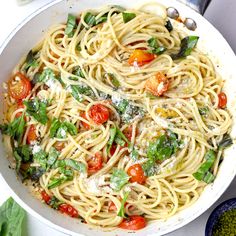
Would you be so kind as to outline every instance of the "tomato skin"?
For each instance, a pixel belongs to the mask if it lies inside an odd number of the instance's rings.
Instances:
[[[37,137],[35,125],[31,125],[28,132],[27,137],[27,142],[29,145],[32,141],[33,142],[37,140]]]
[[[19,72],[17,72],[8,82],[8,92],[11,97],[17,100],[21,100],[25,98],[30,94],[31,88],[31,84],[30,80],[21,73]],[[15,79],[16,77],[19,78],[19,81],[16,81]]]
[[[82,124],[85,129],[88,130],[90,129],[90,125],[87,123],[83,121],[81,121]],[[86,120],[87,120],[86,114],[84,111],[80,116]]]
[[[44,190],[41,192],[41,196],[45,203],[48,204],[49,204],[49,203],[51,199],[51,197],[47,194],[45,190]]]
[[[110,155],[113,156],[116,150],[117,146],[117,145],[113,143],[110,149]]]
[[[109,118],[109,109],[105,106],[101,104],[97,104],[95,105],[94,105],[90,108],[89,112],[89,116],[94,122],[94,123],[98,124],[102,124],[106,122]]]
[[[143,228],[146,227],[146,221],[144,217],[136,215],[133,215],[126,219],[122,219],[124,220],[117,226],[120,228],[130,230],[138,230]]]
[[[78,218],[79,214],[77,210],[72,206],[69,204],[64,203],[60,205],[59,204],[58,210],[62,213],[64,213],[70,216],[70,217],[77,218]]]
[[[222,109],[226,107],[227,103],[227,97],[225,93],[223,92],[222,92],[218,94],[218,98],[219,100],[218,104],[218,108],[221,108]]]
[[[58,141],[54,144],[54,148],[58,151],[62,151],[65,147],[65,143],[63,142]]]
[[[144,50],[139,49],[135,49],[131,55],[130,56],[129,61],[128,59],[128,64],[132,66],[136,66],[134,65],[137,64],[137,66],[142,66],[150,62],[155,59],[155,55],[147,52]]]
[[[161,96],[168,90],[170,82],[169,81],[162,72],[158,72],[155,76],[148,79],[145,84],[145,89],[152,94],[156,96]]]
[[[103,158],[101,152],[97,152],[88,162],[88,173],[91,174],[96,172],[102,168],[103,164]]]
[[[127,173],[131,178],[128,180],[131,182],[136,182],[140,184],[144,184],[146,180],[146,175],[145,177],[144,172],[141,165],[139,164],[135,164],[131,166],[130,166],[127,171]]]

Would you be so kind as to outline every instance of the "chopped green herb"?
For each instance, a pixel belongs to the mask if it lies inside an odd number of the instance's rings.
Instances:
[[[112,83],[115,88],[118,88],[120,86],[120,82],[119,81],[115,76],[113,73],[109,73],[107,74],[111,80]]]
[[[138,159],[138,155],[139,155],[138,151],[134,148],[133,148],[130,154],[131,159],[136,160]]]
[[[55,166],[56,168],[61,167],[61,168],[70,167],[75,170],[79,172],[84,173],[86,172],[86,167],[84,163],[75,161],[76,160],[70,159],[64,159],[62,160],[58,160],[55,164]]]
[[[232,145],[233,143],[233,141],[229,134],[225,134],[222,139],[219,143],[219,148],[226,148]]]
[[[76,46],[76,50],[79,52],[82,50],[79,42]]]
[[[147,41],[148,43],[148,45],[150,48],[149,52],[154,54],[159,55],[163,53],[166,49],[165,47],[159,45],[157,39],[153,37],[151,38]]]
[[[65,34],[69,37],[73,37],[75,29],[76,29],[77,25],[76,21],[76,17],[74,15],[70,14],[68,14],[67,23],[65,31]]]
[[[90,97],[94,97],[94,93],[92,89],[88,86],[84,84],[81,83],[81,85],[70,85],[71,94],[77,101],[82,102],[84,99],[82,95],[88,96]]]
[[[77,66],[73,69],[72,74],[73,74],[82,78],[85,78],[85,76],[80,66]]]
[[[67,181],[73,180],[71,179],[74,177],[63,176],[58,178],[53,178],[48,185],[47,184],[48,189],[52,189],[59,186]]]
[[[107,21],[107,15],[105,15],[96,20],[96,25],[97,25],[101,23],[103,23]]]
[[[41,123],[45,125],[47,123],[48,119],[46,111],[47,104],[48,103],[44,101],[40,101],[36,96],[36,98],[26,101],[23,102],[27,109],[26,110],[27,114],[31,116],[36,120]]]
[[[167,20],[165,26],[170,33],[173,29],[173,27],[170,20]]]
[[[192,50],[196,45],[198,41],[199,37],[197,36],[188,36],[184,38],[181,41],[180,49],[178,53],[176,54],[171,55],[171,56],[173,60],[185,57],[191,54]]]
[[[134,13],[122,12],[123,22],[126,23],[130,21],[136,17],[136,14]]]
[[[45,82],[49,80],[50,79],[54,80],[56,79],[54,73],[50,68],[48,68],[44,69],[44,70],[38,78],[37,80],[38,84],[40,82]]]
[[[115,126],[114,128],[110,128],[110,137],[107,144],[107,152],[110,153],[110,150],[113,143],[115,139],[116,133],[117,128]]]
[[[58,199],[54,196],[52,197],[51,197],[49,202],[48,205],[52,207],[52,208],[57,210],[58,208],[63,202]]]
[[[209,108],[207,107],[201,107],[200,109],[199,107],[199,112],[201,116],[206,116],[209,111]]]
[[[30,167],[25,171],[24,172],[21,168],[20,172],[23,176],[23,180],[31,178],[30,179],[33,181],[39,181],[40,177],[45,173],[45,169],[41,167]]]
[[[124,197],[121,202],[121,206],[119,211],[117,215],[123,218],[126,218],[125,213],[125,204],[129,195],[129,192],[125,192]]]
[[[14,151],[13,154],[13,156],[16,162],[16,171],[19,172],[22,160],[21,156],[19,155],[17,151]]]
[[[59,152],[53,147],[51,147],[48,154],[47,161],[47,169],[51,168],[55,163],[57,160],[59,156]]]
[[[96,16],[89,12],[87,13],[86,14],[84,18],[85,23],[90,26],[92,26],[96,25]]]
[[[127,174],[124,170],[118,169],[114,169],[110,179],[111,184],[111,188],[112,188],[116,191],[122,190],[121,189],[126,183],[128,183],[130,177]]]
[[[18,152],[16,153],[21,157],[22,161],[22,162],[26,163],[30,161],[31,161],[32,155],[31,157],[32,153],[31,149],[29,145],[24,145],[22,146],[21,146],[14,148],[14,152]]]
[[[23,221],[25,217],[25,212],[11,197],[6,200],[0,208],[0,235],[3,236],[19,236],[23,235],[22,233],[22,229]]]
[[[25,63],[26,63],[26,64],[24,68],[26,70],[27,70],[31,67],[34,68],[38,66],[38,63],[35,57],[35,56],[37,53],[38,52],[33,52],[31,49],[27,55]]]
[[[152,176],[156,174],[157,170],[155,161],[151,159],[147,160],[142,166],[142,168],[144,172],[145,176]]]
[[[46,170],[47,168],[47,164],[48,160],[47,158],[48,154],[43,150],[40,148],[37,152],[33,152],[33,157],[34,161],[38,163],[38,165],[39,163],[41,167]]]

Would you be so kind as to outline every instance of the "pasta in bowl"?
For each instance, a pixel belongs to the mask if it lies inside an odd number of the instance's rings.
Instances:
[[[178,23],[166,18],[139,10],[127,9],[117,6],[107,6],[97,11],[84,11],[78,17],[69,13],[67,23],[57,25],[51,28],[44,40],[31,50],[15,68],[6,86],[8,91],[5,97],[6,111],[4,123],[1,127],[5,143],[13,157],[16,170],[27,185],[34,185],[36,194],[48,205],[72,217],[81,219],[90,225],[110,229],[117,227],[129,230],[136,230],[144,228],[150,220],[165,220],[193,204],[200,196],[206,185],[214,181],[224,154],[224,149],[233,143],[229,135],[232,124],[231,116],[227,108],[227,97],[223,90],[224,83],[221,77],[216,71],[211,59],[197,47],[199,36],[188,35],[177,27]]]

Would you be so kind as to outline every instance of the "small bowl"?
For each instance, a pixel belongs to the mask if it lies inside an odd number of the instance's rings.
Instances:
[[[225,201],[215,208],[209,217],[207,223],[206,222],[205,232],[205,236],[212,236],[213,228],[214,226],[217,222],[220,216],[225,212],[229,210],[236,209],[236,198],[233,198]]]

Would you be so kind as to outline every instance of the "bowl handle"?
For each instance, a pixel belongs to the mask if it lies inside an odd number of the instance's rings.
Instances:
[[[198,12],[202,15],[203,15],[209,4],[210,4],[211,0],[177,0],[192,8]]]

